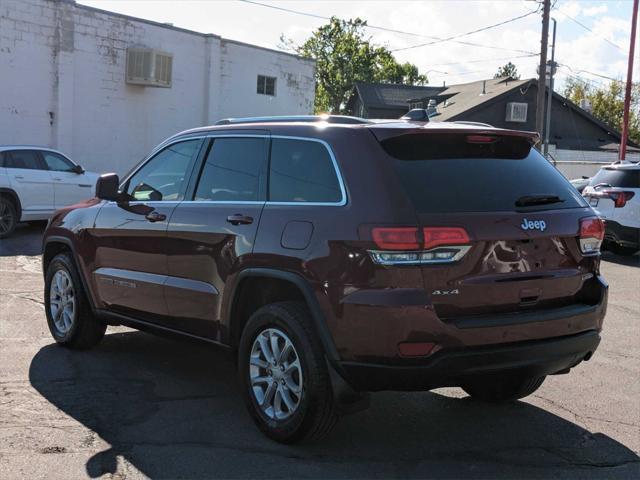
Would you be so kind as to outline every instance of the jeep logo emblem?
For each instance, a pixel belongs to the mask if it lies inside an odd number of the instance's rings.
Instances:
[[[546,229],[546,222],[543,220],[535,220],[535,221],[524,218],[522,224],[519,226],[524,230],[538,230],[542,232]]]

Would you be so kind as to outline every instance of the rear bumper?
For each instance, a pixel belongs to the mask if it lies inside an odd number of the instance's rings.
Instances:
[[[575,366],[583,360],[588,360],[594,353],[600,341],[599,331],[591,330],[577,334],[563,337],[481,347],[442,351],[437,353],[419,365],[397,366],[350,362],[342,362],[341,367],[348,377],[347,380],[355,390],[366,391],[393,390],[426,390],[447,386],[458,386],[466,376],[484,374],[507,370],[518,369],[532,375],[545,375],[557,373]]]
[[[612,242],[624,246],[640,248],[640,228],[629,227],[622,225],[617,222],[606,220],[605,223],[605,241]]]

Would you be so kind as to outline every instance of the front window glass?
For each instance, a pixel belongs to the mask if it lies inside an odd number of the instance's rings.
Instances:
[[[70,171],[74,166],[70,161],[63,157],[57,154],[50,152],[43,152],[43,155],[45,162],[50,170],[57,171]]]
[[[183,200],[190,171],[198,152],[201,142],[200,138],[173,144],[158,153],[130,178],[127,184],[126,191],[132,199],[143,201],[178,201]]]

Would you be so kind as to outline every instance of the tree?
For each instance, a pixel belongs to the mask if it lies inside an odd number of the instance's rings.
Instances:
[[[332,17],[329,23],[319,27],[302,45],[296,45],[290,40],[281,37],[281,41],[286,47],[307,58],[313,58],[316,62],[316,84],[315,107],[316,112],[344,113],[355,82],[360,81],[425,85],[428,81],[426,75],[420,74],[418,68],[410,63],[399,64],[387,48],[372,44],[370,37],[366,37],[364,32],[367,22],[359,18],[344,20]]]
[[[604,87],[597,87],[587,81],[569,78],[565,85],[564,96],[580,106],[581,100],[588,100],[591,105],[591,113],[600,120],[618,131],[622,131],[622,126],[624,106],[624,81],[613,81]],[[630,114],[629,121],[629,139],[636,143],[640,143],[640,84],[633,84],[632,89]]]
[[[497,73],[494,76],[494,78],[506,78],[510,77],[516,80],[520,79],[520,76],[517,70],[517,68],[512,62],[508,62],[508,63],[498,69]]]

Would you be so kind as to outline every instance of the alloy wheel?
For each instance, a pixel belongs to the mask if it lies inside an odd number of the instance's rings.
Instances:
[[[300,359],[292,341],[283,331],[273,327],[261,331],[254,340],[249,358],[249,373],[251,389],[258,406],[266,416],[272,419],[283,420],[291,417],[299,407],[303,391],[303,377]]]
[[[15,221],[14,213],[7,203],[6,201],[0,201],[0,234],[5,234],[9,232],[13,228]]]
[[[75,321],[76,309],[76,299],[72,279],[67,271],[60,269],[55,272],[51,281],[50,292],[50,314],[56,329],[61,336],[66,335],[71,329]]]

